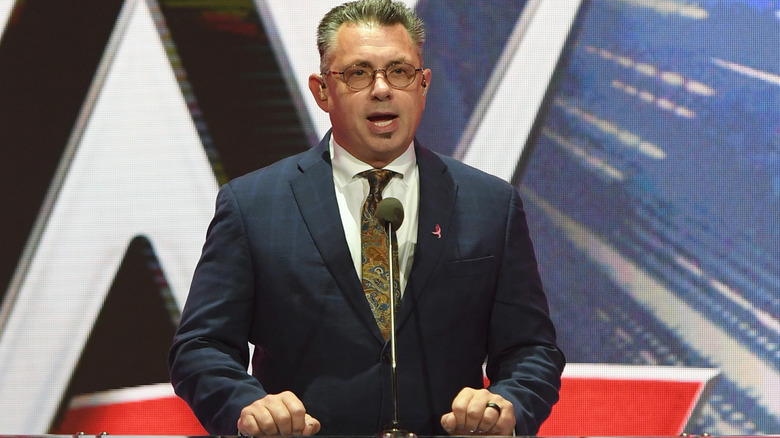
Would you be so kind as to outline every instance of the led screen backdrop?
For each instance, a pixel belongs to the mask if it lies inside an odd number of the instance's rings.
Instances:
[[[424,63],[434,72],[419,136],[424,145],[514,182],[523,195],[560,342],[569,360],[561,401],[543,434],[755,434],[780,432],[780,139],[780,3],[772,0],[591,0],[409,1],[429,26]],[[318,19],[338,1],[73,0],[66,2],[0,0],[0,142],[5,158],[0,161],[0,190],[5,208],[0,209],[0,434],[95,433],[203,434],[169,388],[165,358],[213,210],[217,187],[229,179],[310,147],[325,133],[329,122],[310,97],[305,80],[319,68],[313,33]]]
[[[516,180],[528,206],[544,278],[557,319],[562,344],[570,361],[668,365],[719,369],[720,376],[693,430],[728,434],[780,432],[780,40],[780,3],[771,1],[709,1],[687,2],[593,1],[583,7],[555,85]]]

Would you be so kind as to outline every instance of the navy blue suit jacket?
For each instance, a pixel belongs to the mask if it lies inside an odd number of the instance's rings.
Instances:
[[[231,181],[220,189],[216,209],[169,358],[172,384],[211,434],[234,434],[241,409],[267,394],[291,390],[322,425],[320,435],[374,434],[393,418],[388,350],[372,315],[350,255],[337,207],[326,136],[318,147]],[[493,390],[515,404],[518,435],[534,434],[557,400],[564,357],[558,349],[520,198],[512,186],[499,179],[416,145],[420,182],[419,229],[413,264],[397,318],[398,388],[401,425],[419,435],[445,434],[439,422],[462,387],[483,387],[483,361]],[[250,341],[256,346],[251,375],[247,374]],[[432,233],[438,225],[442,237]]]

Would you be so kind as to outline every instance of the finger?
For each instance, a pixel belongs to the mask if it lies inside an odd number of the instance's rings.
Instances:
[[[272,405],[270,406],[266,405],[254,416],[260,429],[261,435],[277,435],[281,434],[279,426],[280,416],[276,407]]]
[[[497,403],[487,403],[482,416],[481,420],[477,426],[476,431],[477,434],[485,434],[488,432],[492,432],[492,430],[497,423],[502,413],[501,407]]]
[[[444,429],[448,434],[453,435],[457,430],[457,421],[455,416],[453,412],[445,413],[441,418],[441,424]]]
[[[306,411],[304,405],[292,392],[286,391],[278,395],[282,406],[279,407],[279,418],[277,418],[277,425],[282,435],[299,435],[303,434],[306,424]]]
[[[291,426],[290,413],[279,395],[273,394],[265,397],[257,402],[257,408],[254,412],[254,415],[262,434],[267,435],[280,435],[278,434],[289,435],[291,432]]]
[[[480,430],[486,430],[486,428],[481,428],[480,426],[486,413],[486,409],[495,410],[491,408],[487,408],[489,397],[493,395],[486,391],[476,391],[471,397],[466,411],[464,428],[470,433],[479,433]]]
[[[250,436],[273,435],[278,435],[279,432],[271,413],[264,405],[251,405],[243,410],[239,422],[238,430],[243,434]]]
[[[305,416],[305,426],[303,430],[303,435],[310,436],[315,434],[319,432],[321,425],[319,421],[307,413]]]
[[[496,415],[496,420],[492,426],[482,431],[481,434],[486,435],[513,435],[516,422],[512,403],[504,399],[504,400],[498,402],[494,402],[500,409],[500,413],[495,408],[487,407],[483,420],[492,415]],[[495,414],[491,414],[490,410],[496,413]]]
[[[306,426],[306,410],[303,404],[293,392],[285,391],[270,398],[266,406],[271,413],[278,431],[282,435],[302,435]]]
[[[249,408],[245,408],[242,412],[237,423],[237,428],[239,433],[244,435],[251,436],[260,436],[260,428],[253,414],[249,412]]]
[[[454,416],[456,429],[466,429],[468,411],[470,403],[474,394],[474,390],[471,388],[465,388],[460,391],[453,401],[452,406],[452,412]]]
[[[301,434],[305,425],[305,409],[299,399],[291,392],[277,394],[270,394],[256,401],[242,410],[239,422],[239,431],[252,436],[265,435],[286,435]]]
[[[507,401],[498,404],[501,406],[501,414],[493,427],[489,432],[496,435],[513,435],[516,424],[516,419],[514,413],[513,405]]]

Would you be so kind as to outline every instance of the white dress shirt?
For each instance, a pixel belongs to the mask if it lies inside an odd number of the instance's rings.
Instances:
[[[355,268],[359,279],[362,271],[361,256],[361,238],[360,229],[362,208],[370,190],[368,180],[357,174],[374,168],[357,159],[330,138],[330,152],[333,169],[333,177],[337,201],[344,231]],[[419,186],[419,176],[413,144],[411,144],[404,153],[384,168],[399,173],[388,184],[382,194],[383,198],[394,197],[400,201],[404,210],[404,220],[396,232],[398,241],[400,286],[402,295],[406,287],[409,270],[413,260],[418,228]]]

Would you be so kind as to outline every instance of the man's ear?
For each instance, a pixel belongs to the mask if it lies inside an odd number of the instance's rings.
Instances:
[[[318,74],[313,74],[309,76],[308,85],[312,95],[320,108],[324,111],[328,113],[328,107],[329,91],[323,77]]]
[[[430,69],[425,69],[422,73],[422,79],[421,83],[422,91],[423,96],[425,96],[427,92],[430,85],[431,71]]]

